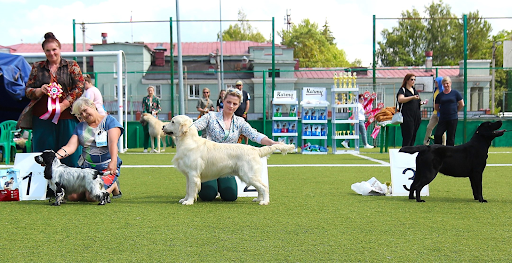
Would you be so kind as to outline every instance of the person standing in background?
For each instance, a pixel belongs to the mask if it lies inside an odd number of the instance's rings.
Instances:
[[[220,112],[223,108],[223,99],[226,93],[226,91],[225,90],[221,90],[219,94],[219,98],[218,96],[216,107],[217,107],[217,112]]]
[[[242,92],[242,100],[239,107],[238,108],[235,112],[235,115],[241,117],[246,121],[247,121],[247,114],[250,107],[250,99],[251,99],[249,94],[247,91],[243,90],[243,83],[241,80],[237,80],[235,84],[236,88]],[[249,140],[249,139],[243,135],[241,135],[238,142],[242,142],[245,137],[246,143],[247,145]]]
[[[203,88],[203,96],[200,100],[199,98],[196,108],[199,112],[199,114],[198,118],[199,118],[210,111],[214,111],[215,110],[213,104],[213,103],[209,97],[210,95],[210,90],[207,88]]]
[[[420,107],[421,103],[419,93],[415,90],[414,86],[416,79],[416,75],[408,73],[404,78],[402,85],[397,94],[397,100],[400,105],[401,110],[403,117],[403,123],[400,124],[403,139],[402,143],[402,147],[407,146],[414,146],[416,138],[417,131],[420,125],[421,121],[421,116]]]
[[[92,80],[89,74],[84,75],[85,83],[85,91],[83,95],[84,96],[92,101],[93,101],[96,106],[98,113],[102,115],[107,115],[107,114],[104,109],[103,103],[103,99],[101,93],[98,88],[97,88],[92,84]]]
[[[433,129],[434,129],[437,124],[439,120],[439,115],[438,111],[434,109],[431,116],[431,117],[427,126],[424,141],[424,145],[429,145],[431,138]],[[442,77],[437,77],[434,82],[434,89],[433,100],[435,105],[435,100],[439,93],[444,91],[442,84]],[[443,145],[446,145],[446,137],[444,133],[443,136]]]
[[[147,88],[148,96],[144,97],[142,101],[142,108],[143,112],[141,113],[148,113],[155,117],[156,118],[158,118],[158,114],[161,110],[160,101],[158,97],[154,95],[155,90],[153,86],[150,86]],[[150,142],[149,127],[148,125],[143,125],[144,138],[143,145],[144,149],[144,153],[147,153],[147,150]]]
[[[464,106],[464,102],[460,93],[456,90],[451,90],[451,80],[449,77],[445,77],[442,82],[444,88],[443,92],[439,93],[435,101],[435,108],[439,113],[439,121],[435,132],[434,141],[435,144],[441,144],[442,136],[445,132],[447,133],[446,142],[446,146],[454,146],[455,137],[458,120],[458,113]]]

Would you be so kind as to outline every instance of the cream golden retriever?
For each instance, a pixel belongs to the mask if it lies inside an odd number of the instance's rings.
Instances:
[[[167,134],[172,136],[175,141],[176,147],[176,154],[172,161],[175,167],[186,176],[186,196],[179,202],[185,205],[192,205],[197,199],[197,195],[201,187],[201,183],[222,177],[235,175],[248,185],[252,185],[257,189],[258,197],[253,200],[261,205],[268,205],[269,201],[269,188],[261,181],[261,157],[267,157],[277,150],[284,154],[291,152],[295,149],[295,145],[279,144],[259,148],[243,144],[221,143],[210,141],[199,136],[191,118],[184,115],[179,115],[172,118],[170,122],[163,127],[163,131]]]
[[[160,148],[160,142],[162,139],[164,140],[163,145],[163,150],[161,151],[165,151],[166,143],[165,139],[167,135],[164,133],[162,129],[164,125],[168,123],[169,122],[163,122],[159,120],[150,114],[149,113],[145,113],[141,115],[140,123],[143,125],[148,125],[148,127],[151,143],[151,148],[152,148],[151,152],[156,152],[160,153],[161,149]],[[157,144],[158,150],[155,150],[154,141],[155,138],[157,138]]]

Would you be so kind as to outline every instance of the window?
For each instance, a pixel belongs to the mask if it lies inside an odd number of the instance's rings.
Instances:
[[[193,85],[187,85],[188,94],[188,98],[191,99],[197,99],[201,97],[200,91],[199,89],[199,85],[195,84],[191,84]]]
[[[155,96],[159,98],[160,100],[162,97],[162,89],[160,84],[156,84],[158,85],[154,85],[155,89]]]
[[[276,67],[275,72],[275,77],[278,78],[280,77],[280,69],[277,69]],[[272,76],[272,69],[268,69],[268,77],[271,78]]]
[[[113,63],[113,78],[117,78],[117,70],[118,72],[117,67],[117,63]],[[123,73],[123,78],[126,78],[126,74]]]
[[[115,96],[116,101],[118,98],[118,86],[116,83],[114,86]],[[123,99],[126,99],[126,85],[123,85]]]

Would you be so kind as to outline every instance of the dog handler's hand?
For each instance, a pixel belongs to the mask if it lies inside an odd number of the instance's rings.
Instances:
[[[117,163],[113,161],[111,161],[108,166],[106,170],[112,175],[116,175],[117,171]]]

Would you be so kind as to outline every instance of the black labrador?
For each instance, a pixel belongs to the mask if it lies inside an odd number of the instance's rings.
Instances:
[[[497,130],[503,125],[500,120],[495,122],[484,122],[480,124],[470,141],[464,144],[456,146],[430,145],[432,146],[409,146],[403,147],[398,151],[412,154],[418,152],[416,159],[416,172],[409,190],[409,199],[414,199],[414,192],[416,193],[416,202],[425,202],[420,198],[420,193],[423,187],[431,182],[436,176],[438,172],[455,177],[469,177],[473,193],[474,199],[480,202],[488,202],[483,198],[482,191],[482,175],[485,168],[488,155],[488,150],[494,138],[502,136],[506,130]]]

